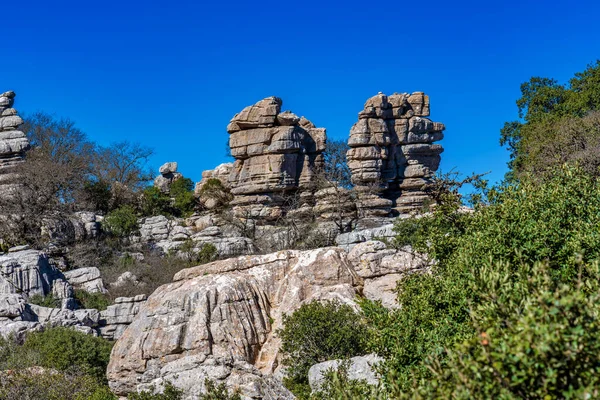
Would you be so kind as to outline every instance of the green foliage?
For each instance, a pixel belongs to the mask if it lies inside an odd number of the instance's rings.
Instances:
[[[183,397],[183,391],[179,389],[174,386],[169,382],[167,382],[162,393],[155,393],[152,391],[145,391],[138,393],[132,393],[128,395],[127,399],[130,400],[181,400]]]
[[[567,346],[579,330],[576,324],[557,331],[555,336],[542,337],[566,321],[577,322],[576,315],[561,314],[561,320],[537,310],[554,298],[565,296],[571,304],[555,304],[561,310],[565,307],[583,311],[583,302],[592,301],[576,290],[578,281],[588,282],[599,277],[595,269],[581,266],[589,264],[600,257],[600,182],[580,169],[566,166],[543,178],[523,179],[519,182],[490,190],[473,213],[459,212],[459,199],[451,196],[437,206],[433,215],[397,222],[397,245],[411,244],[415,250],[427,254],[436,260],[432,274],[412,275],[402,281],[398,289],[398,299],[402,309],[388,310],[377,303],[363,301],[361,305],[370,329],[369,349],[387,358],[382,370],[384,386],[388,393],[415,393],[415,388],[427,388],[434,376],[449,368],[458,376],[468,377],[466,385],[474,385],[476,379],[496,387],[482,363],[481,353],[476,353],[473,347],[481,331],[503,340],[506,345],[494,363],[509,363],[528,322],[532,328],[547,329],[530,335],[540,343],[554,343],[558,348]],[[570,359],[566,353],[544,369],[525,369],[523,382],[546,381],[556,372],[571,370],[576,377],[582,374],[581,370],[567,366]],[[522,366],[545,362],[543,354],[536,355],[533,351],[525,352]],[[472,354],[474,362],[459,370],[463,354]],[[502,398],[498,393],[488,396],[475,391],[470,398]],[[593,324],[589,318],[597,311],[590,309],[581,324]],[[575,339],[586,342],[593,339],[582,334]],[[463,342],[470,343],[470,347],[454,348]],[[542,383],[540,393],[551,388]],[[439,395],[428,398],[447,398],[452,396]],[[581,382],[592,382],[581,375]],[[545,311],[553,313],[549,304]],[[524,340],[522,346],[532,342]]]
[[[39,360],[38,366],[64,371],[76,370],[99,380],[104,380],[106,368],[108,364],[112,344],[107,340],[87,335],[69,328],[57,327],[38,332],[30,333],[27,337],[20,351],[36,353]]]
[[[112,394],[107,386],[100,383],[92,377],[86,375],[76,374],[67,374],[51,370],[45,370],[37,368],[21,370],[0,373],[0,399],[15,400],[116,400],[116,396]]]
[[[78,304],[80,308],[87,309],[96,309],[101,311],[106,309],[111,303],[108,295],[99,292],[93,293],[83,290],[74,290],[74,297]]]
[[[583,129],[579,127],[574,135],[570,126],[584,124],[588,113],[600,110],[600,60],[590,66],[584,71],[576,74],[566,86],[553,79],[534,77],[521,85],[521,97],[517,102],[520,121],[506,122],[501,132],[501,145],[507,146],[511,153],[511,166],[513,174],[519,176],[525,172],[539,173],[559,164],[572,161],[582,161],[581,158],[593,160],[591,156],[598,149],[600,139],[597,125]],[[597,163],[591,166],[595,169],[594,173],[598,174]]]
[[[60,308],[61,304],[61,300],[56,298],[51,294],[44,296],[39,294],[35,294],[28,298],[28,303],[38,305],[44,307],[56,308]]]
[[[211,243],[204,243],[199,251],[196,247],[196,243],[189,238],[188,240],[184,241],[182,245],[176,250],[191,264],[202,264],[207,263],[213,261],[217,258],[218,254],[218,249]]]
[[[118,208],[107,215],[102,223],[103,228],[115,236],[122,238],[126,237],[137,231],[138,227],[137,222],[137,216],[133,207],[126,205]]]
[[[291,315],[284,316],[283,321],[284,327],[278,333],[282,341],[281,350],[284,355],[283,363],[286,367],[286,377],[284,381],[287,387],[300,397],[305,397],[311,391],[308,387],[308,370],[312,365],[332,359],[347,358],[359,355],[365,354],[367,337],[367,329],[360,316],[349,306],[335,301],[322,302],[315,302],[304,304]]]
[[[193,189],[193,181],[188,178],[181,178],[176,180],[171,184],[169,193],[164,193],[159,189],[153,186],[145,188],[142,195],[141,207],[141,211],[144,216],[151,216],[160,215],[180,217],[186,217],[192,214],[197,204]]]
[[[237,392],[230,395],[224,382],[218,385],[214,383],[214,382],[207,378],[205,381],[205,386],[206,392],[200,395],[199,400],[241,400],[241,396]]]
[[[340,364],[337,370],[332,369],[327,371],[323,374],[323,381],[319,390],[310,395],[310,400],[328,400],[337,399],[341,400],[350,399],[372,399],[378,391],[364,380],[352,380],[348,378],[348,372],[349,362],[345,361]]]
[[[207,180],[202,186],[199,193],[199,197],[201,201],[205,202],[210,199],[219,206],[222,207],[226,205],[231,201],[233,197],[228,189],[224,187],[220,179],[215,178],[211,178]]]
[[[169,196],[154,186],[149,187],[145,188],[142,195],[141,208],[142,215],[146,216],[165,215],[163,214],[170,215],[171,204],[171,200]]]
[[[89,180],[84,183],[82,197],[82,201],[86,202],[93,211],[107,212],[110,210],[111,198],[112,198],[111,187],[108,182],[101,180],[95,180],[93,181]]]
[[[451,350],[444,366],[434,360],[432,364],[433,377],[420,387],[417,397],[426,399],[439,398],[555,399],[596,398],[600,395],[600,345],[598,330],[600,323],[600,297],[598,293],[598,264],[594,263],[581,266],[583,275],[595,277],[568,284],[557,284],[545,263],[538,263],[531,267],[523,265],[511,276],[514,269],[507,264],[486,267],[476,272],[477,287],[482,291],[482,301],[473,309],[473,319],[479,333]]]
[[[182,178],[176,180],[171,184],[170,191],[170,196],[174,199],[173,206],[177,213],[177,216],[181,216],[184,217],[192,214],[196,206],[196,199],[193,191],[194,185],[191,179],[182,177]]]

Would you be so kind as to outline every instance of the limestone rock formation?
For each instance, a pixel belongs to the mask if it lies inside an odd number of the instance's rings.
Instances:
[[[359,194],[359,208],[365,217],[388,216],[393,209],[400,213],[408,212],[423,207],[428,197],[424,190],[439,165],[443,147],[432,143],[443,139],[444,125],[427,119],[430,112],[429,97],[420,91],[410,94],[394,94],[390,96],[381,93],[367,100],[363,110],[359,114],[359,121],[352,126],[349,139],[348,163],[352,173],[352,180]]]
[[[23,294],[27,296],[38,295],[44,296],[52,293],[52,287],[55,280],[61,279],[59,271],[51,265],[46,254],[33,249],[12,249],[9,253],[4,255],[0,255],[0,292],[5,294],[14,293]]]
[[[355,296],[388,275],[397,280],[407,273],[427,269],[422,259],[407,252],[387,249],[381,241],[356,246],[351,256],[339,248],[332,247],[306,251],[288,250],[265,255],[247,256],[218,261],[180,271],[175,275],[173,283],[160,287],[149,297],[115,345],[108,370],[109,385],[116,394],[124,396],[133,391],[146,389],[169,381],[185,391],[187,398],[193,398],[203,390],[203,376],[226,383],[229,388],[239,388],[245,397],[254,399],[289,398],[282,394],[272,397],[266,390],[285,390],[274,380],[266,381],[267,377],[279,371],[279,353],[280,342],[276,332],[282,325],[283,315],[291,313],[304,303],[316,300],[336,299],[356,308]],[[387,292],[374,293],[369,298],[384,300]]]
[[[248,256],[215,262],[179,272],[172,283],[161,287],[152,294],[114,347],[108,371],[109,382],[114,392],[120,395],[169,381],[183,388],[189,396],[197,395],[204,375],[227,383],[230,388],[239,387],[244,395],[257,399],[268,398],[263,374],[271,374],[278,366],[279,341],[274,332],[281,326],[281,314],[292,312],[304,302],[315,300],[337,298],[352,304],[361,283],[341,249],[327,248],[303,252],[290,250],[261,256]]]
[[[233,163],[226,163],[218,165],[214,170],[203,171],[202,175],[202,180],[195,185],[195,194],[203,208],[207,210],[214,210],[220,207],[227,205],[232,198],[230,193],[229,176],[233,168]]]
[[[363,287],[363,295],[368,299],[381,301],[384,306],[390,308],[398,307],[396,290],[397,282],[408,274],[416,272],[424,272],[428,270],[431,263],[427,257],[414,253],[410,247],[399,249],[388,248],[383,242],[373,240],[357,244],[348,254],[348,258],[358,275],[364,280]]]
[[[23,122],[22,118],[18,116],[17,110],[13,109],[15,94],[12,90],[4,93],[0,94],[0,194],[8,194],[16,179],[13,169],[24,160],[25,154],[30,146],[29,142],[25,134],[17,129]]]
[[[195,194],[199,196],[202,189],[208,180],[213,179],[218,179],[222,184],[225,188],[229,188],[229,176],[233,168],[233,163],[225,163],[218,165],[214,170],[207,170],[202,172],[202,177],[201,181],[196,184],[195,189]]]
[[[65,276],[68,275],[75,284],[87,290],[104,290],[97,268],[85,268],[68,272],[64,274],[51,263],[47,254],[24,247],[10,249],[8,254],[0,255],[0,336],[7,337],[12,334],[21,339],[27,332],[39,330],[48,326],[66,326],[95,336],[100,325],[100,313],[96,310],[75,310],[76,305],[73,296],[73,288]],[[60,301],[60,308],[43,307],[28,303],[29,299],[34,295],[43,296],[51,295]]]
[[[175,251],[188,241],[192,241],[196,250],[199,252],[204,244],[211,244],[215,246],[220,257],[226,257],[252,253],[256,250],[251,240],[246,237],[241,236],[235,232],[228,234],[216,225],[216,222],[209,217],[209,222],[204,225],[198,225],[194,228],[183,226],[184,221],[180,219],[174,219],[170,220],[164,216],[157,216],[140,219],[139,224],[140,237],[136,239],[144,243],[150,243],[155,247],[160,249],[166,253],[170,251]],[[204,229],[198,229],[199,226]]]
[[[301,203],[313,201],[311,194],[315,171],[323,165],[322,153],[325,149],[326,133],[325,128],[317,128],[304,117],[299,117],[288,111],[281,113],[282,100],[276,97],[269,97],[245,108],[233,118],[228,126],[228,131],[230,135],[229,144],[232,156],[236,159],[229,176],[229,185],[234,198],[231,203],[237,215],[241,218],[248,218],[268,222],[274,221],[281,217],[289,206],[287,197],[294,192],[305,192],[305,196],[299,198]],[[303,204],[295,204],[296,208]]]
[[[164,193],[169,193],[171,184],[182,177],[181,173],[177,172],[178,165],[177,162],[167,162],[160,167],[159,170],[160,175],[157,176],[154,181],[154,186]]]
[[[135,317],[146,300],[146,295],[139,295],[137,296],[128,298],[126,297],[120,297],[115,299],[115,304],[111,305],[105,310],[100,312],[100,324],[101,322],[100,332],[103,337],[111,340],[115,340],[120,338],[128,325],[132,322],[134,317]]]
[[[85,267],[67,271],[63,273],[66,280],[76,289],[84,290],[90,293],[106,293],[106,291],[98,268],[94,267]]]

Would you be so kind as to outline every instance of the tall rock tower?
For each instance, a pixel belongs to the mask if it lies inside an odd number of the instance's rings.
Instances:
[[[288,206],[286,197],[293,193],[298,195],[298,203],[293,207],[300,207],[306,202],[308,206],[313,202],[311,185],[316,171],[323,165],[323,153],[326,142],[326,132],[324,128],[318,128],[304,117],[299,117],[290,112],[281,112],[282,100],[276,97],[269,97],[245,108],[233,118],[228,126],[230,153],[236,160],[229,176],[229,185],[234,198],[231,203],[238,217],[266,222],[275,221],[283,215]]]
[[[428,198],[425,189],[438,168],[443,150],[442,146],[433,143],[443,138],[444,125],[427,119],[430,113],[429,97],[421,92],[387,95],[381,93],[367,100],[363,110],[359,114],[359,120],[351,128],[349,140],[348,162],[352,173],[352,180],[358,193],[359,201],[357,205],[363,217],[381,217],[393,214],[394,209],[397,213],[405,213],[422,208]]]
[[[22,118],[18,116],[17,111],[13,108],[15,95],[14,91],[9,91],[4,93],[0,94],[0,195],[7,195],[16,182],[15,167],[24,161],[25,154],[30,146],[29,142],[25,134],[17,129],[23,122]]]

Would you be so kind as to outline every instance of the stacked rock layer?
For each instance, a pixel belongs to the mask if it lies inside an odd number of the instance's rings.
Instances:
[[[24,133],[17,129],[23,122],[22,118],[18,115],[17,111],[13,108],[15,93],[10,91],[4,93],[0,94],[0,195],[6,194],[11,186],[10,183],[15,180],[14,169],[17,165],[24,161],[25,153],[30,147],[29,141]]]
[[[381,93],[367,100],[358,120],[351,129],[348,143],[350,148],[347,154],[348,162],[352,175],[352,180],[359,195],[358,207],[364,217],[388,216],[393,210],[403,213],[422,208],[428,198],[425,190],[440,163],[440,155],[443,150],[442,146],[433,143],[443,138],[444,125],[426,118],[430,113],[429,97],[421,92],[387,95]]]
[[[304,117],[299,117],[289,111],[281,112],[282,100],[276,97],[269,97],[245,108],[232,119],[228,127],[230,152],[236,160],[229,175],[229,185],[235,198],[231,203],[238,217],[261,220],[267,222],[276,220],[284,214],[286,209],[290,207],[290,194],[296,194],[294,208],[312,202],[312,185],[315,171],[323,164],[323,153],[326,142],[326,132],[324,128],[318,128]]]

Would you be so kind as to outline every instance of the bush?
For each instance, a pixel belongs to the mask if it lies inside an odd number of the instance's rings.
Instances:
[[[491,387],[489,398],[502,398],[497,382],[482,357],[488,357],[504,369],[506,376],[521,376],[510,369],[519,347],[531,342],[521,339],[526,332],[540,345],[564,349],[568,352],[550,362],[543,348],[534,348],[517,356],[527,385],[540,384],[539,394],[552,388],[544,383],[554,379],[568,379],[563,374],[569,370],[580,379],[580,388],[594,382],[580,369],[570,366],[571,356],[578,357],[569,347],[572,340],[590,342],[592,338],[579,333],[580,327],[593,325],[594,308],[583,314],[582,302],[593,301],[579,297],[578,282],[589,282],[599,278],[595,269],[584,267],[600,257],[600,236],[597,231],[600,221],[600,181],[577,168],[564,166],[545,178],[528,179],[488,191],[488,195],[473,213],[458,212],[459,200],[450,198],[438,206],[432,215],[398,223],[398,244],[412,244],[417,251],[429,253],[437,262],[433,274],[413,275],[400,282],[398,299],[402,309],[388,310],[373,302],[363,301],[362,308],[370,327],[369,349],[387,358],[382,369],[384,384],[388,392],[414,394],[426,389],[437,375],[439,383],[448,377],[439,371],[449,370],[468,381],[459,383],[465,387],[477,386],[476,380]],[[504,348],[495,349],[493,355],[475,349],[483,331]],[[560,294],[569,298],[568,303],[550,306],[550,299]],[[450,396],[443,392],[433,397],[463,398],[464,393],[455,392]],[[561,317],[535,313],[536,307],[549,313],[562,312]],[[488,398],[484,392],[473,392],[469,398]],[[552,393],[562,393],[558,398],[571,396],[562,388]],[[533,368],[533,364],[547,362],[546,368]],[[471,362],[462,358],[462,354],[472,354]],[[523,327],[526,322],[531,324],[530,332]],[[571,319],[568,309],[576,312]],[[573,326],[563,325],[570,320]]]
[[[102,180],[97,180],[93,181],[88,180],[84,184],[81,197],[81,202],[87,211],[98,211],[106,213],[110,208],[112,195],[111,191],[111,187],[109,183]]]
[[[67,374],[52,370],[46,370],[38,368],[31,368],[23,370],[0,372],[0,399],[17,400],[116,400],[116,396],[112,394],[107,386],[100,383],[92,377],[79,374]]]
[[[182,178],[175,180],[171,185],[170,190],[170,194],[173,199],[173,206],[178,217],[186,217],[192,214],[196,206],[196,199],[193,192],[194,186],[193,182],[190,178]]]
[[[171,200],[169,196],[156,187],[151,186],[144,189],[142,196],[141,206],[142,216],[172,215],[171,204]]]
[[[137,221],[137,216],[135,210],[130,206],[125,205],[111,212],[103,219],[102,226],[109,232],[115,236],[122,238],[127,237],[136,232],[138,228]]]
[[[42,332],[29,333],[23,345],[19,350],[36,354],[39,360],[39,366],[55,369],[61,371],[71,371],[75,370],[91,376],[101,381],[105,380],[105,373],[109,360],[112,343],[104,339],[87,335],[69,328],[58,327],[47,329]]]
[[[204,202],[208,200],[211,200],[217,204],[217,206],[223,207],[231,201],[233,197],[228,189],[224,187],[222,181],[216,178],[209,178],[203,185],[200,190],[199,195],[200,200]]]
[[[214,382],[207,378],[205,382],[206,393],[200,395],[199,400],[241,400],[241,396],[237,392],[230,395],[226,387],[225,382],[218,385],[214,383]]]
[[[162,393],[155,393],[152,391],[145,391],[138,393],[132,393],[128,395],[127,399],[130,400],[181,400],[183,397],[183,391],[175,387],[169,382],[167,382]]]
[[[366,354],[367,330],[360,316],[348,305],[341,304],[337,301],[328,301],[323,303],[315,302],[304,304],[292,314],[284,316],[283,321],[284,326],[278,333],[282,341],[281,350],[284,356],[283,363],[286,367],[286,377],[284,381],[287,387],[300,397],[305,397],[310,391],[308,384],[308,371],[312,365],[329,360],[351,357]]]
[[[61,303],[60,299],[55,298],[52,294],[47,294],[49,295],[44,296],[40,294],[36,294],[28,297],[28,303],[44,307],[55,308],[61,308]]]
[[[536,263],[533,267],[522,265],[516,272],[516,285],[511,284],[513,269],[507,264],[486,267],[474,274],[482,294],[482,300],[473,311],[477,334],[450,351],[444,367],[432,360],[433,378],[422,385],[418,393],[420,398],[540,398],[596,398],[600,393],[600,336],[598,332],[600,310],[598,288],[598,264],[594,263],[581,266],[583,276],[595,277],[567,284],[556,283],[546,263]]]
[[[99,292],[93,293],[88,292],[84,290],[74,290],[74,297],[78,304],[79,308],[88,309],[96,309],[100,311],[105,310],[111,303],[108,295]]]

